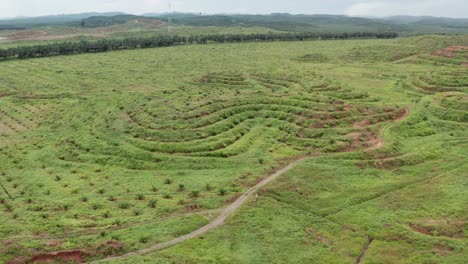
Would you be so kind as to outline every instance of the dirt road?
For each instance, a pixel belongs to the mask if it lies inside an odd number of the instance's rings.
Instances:
[[[233,203],[226,207],[219,216],[208,224],[203,227],[183,236],[175,238],[175,239],[155,245],[151,247],[119,256],[96,261],[89,263],[98,263],[123,259],[133,256],[140,255],[163,249],[167,248],[185,241],[199,236],[206,233],[211,230],[220,226],[224,224],[225,220],[230,216],[245,203],[247,202],[249,198],[261,188],[277,178],[295,167],[299,163],[309,158],[302,158],[294,162],[272,174],[263,180],[253,187],[248,190]]]

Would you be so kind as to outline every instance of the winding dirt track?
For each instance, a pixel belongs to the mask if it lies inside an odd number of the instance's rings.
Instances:
[[[294,168],[303,161],[313,158],[314,157],[305,157],[300,159],[299,159],[272,174],[248,190],[222,211],[220,215],[212,221],[206,225],[190,233],[156,245],[143,249],[125,254],[120,256],[108,258],[91,262],[89,263],[99,263],[111,261],[121,260],[129,257],[146,254],[152,252],[164,249],[175,245],[190,239],[195,238],[224,224],[225,220],[229,217],[246,202],[247,202],[249,198],[261,188],[278,178],[280,176]],[[383,147],[383,139],[380,137],[376,145],[368,148],[367,151],[377,149]],[[406,109],[403,115],[392,122],[393,124],[401,121],[409,115],[409,111]],[[383,131],[388,128],[387,126]]]
[[[308,157],[299,159],[271,175],[266,178],[253,187],[248,190],[233,203],[226,207],[219,216],[208,224],[190,233],[166,242],[160,243],[148,248],[126,254],[121,256],[108,258],[106,259],[95,261],[89,263],[98,263],[102,262],[113,261],[123,259],[133,256],[140,255],[163,249],[167,248],[185,241],[199,236],[206,233],[211,230],[220,226],[224,224],[225,220],[230,216],[246,202],[259,189],[266,185],[277,178],[295,167],[299,163],[310,158]]]

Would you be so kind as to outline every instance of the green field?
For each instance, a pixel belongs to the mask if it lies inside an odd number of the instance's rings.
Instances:
[[[466,36],[425,36],[384,40],[315,41],[198,45],[0,62],[0,257],[0,262],[55,259],[49,252],[62,252],[62,259],[77,257],[88,261],[122,255],[182,236],[207,224],[226,206],[263,178],[299,157],[311,157],[257,193],[258,197],[241,208],[224,225],[202,236],[163,250],[108,262],[115,263],[466,263],[467,228],[468,50],[461,47],[442,50],[452,46],[468,46]]]

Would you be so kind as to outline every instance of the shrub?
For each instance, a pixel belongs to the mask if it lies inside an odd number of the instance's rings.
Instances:
[[[10,204],[5,203],[4,206],[6,212],[12,212],[13,210],[13,206]]]
[[[164,182],[164,184],[165,184],[169,185],[173,183],[174,182],[170,179],[166,179]]]
[[[123,202],[119,203],[118,207],[121,209],[129,209],[131,206],[131,204],[127,202]]]
[[[148,242],[149,241],[149,237],[145,236],[144,237],[140,237],[139,242],[144,244]]]
[[[196,198],[200,196],[200,191],[196,190],[193,190],[190,195],[192,197]]]
[[[183,184],[179,184],[178,190],[180,191],[178,192],[181,192],[185,190],[185,185]]]
[[[218,190],[218,194],[222,196],[225,196],[227,194],[227,190],[223,188],[221,188]]]
[[[155,208],[157,204],[157,200],[155,200],[153,199],[149,201],[148,206],[148,207],[153,208]]]

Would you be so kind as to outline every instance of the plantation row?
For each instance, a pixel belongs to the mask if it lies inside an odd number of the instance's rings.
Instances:
[[[194,119],[189,122],[180,120],[168,121],[160,120],[152,124],[154,118],[142,112],[137,115],[133,115],[125,131],[134,137],[128,141],[133,145],[151,152],[166,153],[183,153],[190,154],[211,152],[229,148],[249,134],[253,128],[260,126],[270,127],[281,132],[276,139],[277,140],[298,149],[310,146],[310,144],[294,145],[299,141],[290,139],[296,137],[301,138],[303,142],[309,140],[318,148],[326,146],[330,140],[347,142],[351,139],[344,137],[349,133],[361,131],[365,128],[385,121],[397,118],[398,111],[390,109],[349,109],[344,112],[344,107],[339,105],[323,112],[311,112],[305,109],[290,106],[286,103],[281,105],[269,104],[254,104],[239,106],[217,112],[216,115],[208,115]],[[168,130],[166,121],[176,126]],[[327,129],[327,137],[323,139],[324,133],[318,130]],[[161,129],[155,124],[164,124],[165,128]],[[333,129],[342,129],[334,134]],[[357,122],[359,127],[352,128]],[[237,155],[241,152],[230,152]],[[366,120],[361,126],[359,123]],[[336,140],[331,139],[336,136]]]
[[[24,46],[6,49],[0,49],[0,60],[14,59],[18,58],[21,59],[43,57],[47,57],[59,55],[67,55],[85,53],[90,53],[105,52],[115,50],[120,50],[146,48],[164,47],[180,45],[196,44],[219,43],[259,42],[266,41],[293,41],[316,40],[351,39],[390,38],[398,38],[398,33],[384,33],[358,32],[356,33],[284,33],[254,34],[240,34],[226,35],[222,34],[194,36],[187,37],[183,36],[160,36],[145,38],[106,39],[105,40],[72,42],[55,43],[43,45]]]
[[[155,120],[143,113],[132,116],[131,121],[140,127],[155,130],[156,134],[154,136],[160,140],[179,141],[190,138],[193,139],[203,135],[210,136],[216,135],[220,131],[231,128],[240,123],[248,119],[259,118],[275,118],[286,121],[293,122],[297,125],[305,128],[310,127],[318,123],[324,123],[324,120],[334,120],[335,124],[344,118],[358,114],[358,118],[365,116],[358,111],[349,109],[346,111],[338,106],[336,111],[327,110],[321,111],[310,111],[285,105],[278,106],[266,104],[253,104],[248,106],[235,107],[234,109],[220,112],[214,116],[207,116],[200,119],[194,119],[192,123],[187,124],[179,121],[173,121],[174,127],[168,128],[166,123],[163,128],[157,125],[157,124],[165,121],[163,120],[153,123]]]
[[[438,95],[432,104],[428,107],[428,111],[434,116],[442,120],[455,122],[468,123],[468,103],[466,102],[467,98],[466,94],[462,93],[446,93]]]
[[[403,83],[403,88],[415,94],[415,95],[422,94],[433,94],[439,92],[462,92],[468,90],[468,71],[453,71],[451,72],[432,72],[428,74],[424,74],[413,76],[407,81]]]
[[[43,117],[42,114],[38,115],[38,113],[44,113],[47,111],[45,107],[33,106],[25,104],[21,106],[13,106],[9,104],[2,104],[0,107],[0,135],[7,135],[16,133],[24,131],[32,128],[37,126],[39,120]]]
[[[440,105],[446,108],[454,109],[457,110],[468,111],[468,96],[462,93],[458,94],[449,94],[444,96],[440,102]]]

